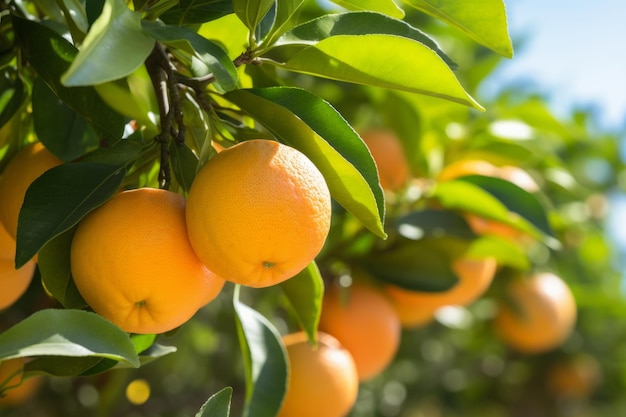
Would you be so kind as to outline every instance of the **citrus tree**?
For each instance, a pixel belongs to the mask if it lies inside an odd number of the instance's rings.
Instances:
[[[483,414],[487,411],[565,410],[587,402],[604,371],[594,358],[611,350],[618,339],[595,345],[585,337],[600,332],[597,317],[618,321],[622,299],[608,289],[618,285],[617,271],[608,264],[610,247],[602,233],[605,193],[618,184],[619,162],[611,134],[593,141],[585,111],[563,122],[551,114],[541,97],[515,90],[477,101],[480,83],[499,61],[513,56],[503,1],[421,0],[317,3],[303,0],[9,1],[2,6],[0,240],[0,391],[7,399],[47,376],[51,393],[74,393],[61,402],[42,395],[52,416],[98,409],[101,415],[127,415],[270,416],[417,415],[430,409]],[[590,364],[592,377],[572,386],[565,363]],[[498,394],[471,407],[472,399],[495,390]],[[548,363],[559,363],[554,377],[548,377]],[[545,391],[534,380],[551,381]],[[625,379],[613,368],[614,382]]]

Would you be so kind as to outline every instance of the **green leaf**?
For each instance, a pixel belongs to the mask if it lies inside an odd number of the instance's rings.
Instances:
[[[123,361],[134,367],[139,366],[139,361],[133,345],[128,335],[116,326],[94,313],[79,310],[67,309],[46,309],[36,312],[7,330],[0,334],[0,360],[22,357],[41,356],[96,357],[112,359],[118,361]]]
[[[404,0],[405,3],[434,17],[442,20],[457,28],[477,42],[508,58],[513,58],[513,49],[509,35],[505,4],[502,0],[475,0],[471,1],[459,0]]]
[[[107,368],[108,370],[118,362],[110,359],[104,359],[99,356],[73,357],[65,356],[54,356],[42,356],[30,361],[25,364],[25,372],[41,373],[53,376],[67,377],[72,376],[82,375],[97,366],[103,362],[112,365]]]
[[[401,20],[392,18],[383,14],[369,11],[351,12],[336,14],[328,14],[299,25],[288,32],[278,40],[277,45],[286,44],[297,44],[310,45],[315,42],[337,35],[356,35],[381,34],[394,35],[414,40],[421,43],[432,50],[453,69],[457,66],[439,47],[434,40],[416,28]]]
[[[530,261],[525,251],[524,247],[508,239],[500,238],[496,236],[482,236],[471,243],[465,255],[468,258],[484,259],[488,257],[495,258],[499,266],[509,266],[518,270],[528,270],[531,266]]]
[[[232,0],[180,0],[179,5],[172,8],[160,16],[165,23],[180,26],[187,25],[200,24],[215,20],[226,15],[233,13],[233,4]]]
[[[262,315],[239,301],[240,286],[236,286],[233,303],[237,317],[239,339],[244,357],[244,364],[246,372],[246,396],[244,417],[275,417],[281,406],[286,389],[288,372],[286,353],[282,344],[280,335],[271,323]]]
[[[297,52],[283,64],[276,64],[283,69],[341,81],[418,93],[445,99],[481,110],[484,110],[463,88],[449,67],[433,50],[419,42],[399,36],[383,34],[372,34],[368,35],[340,35],[332,36]]]
[[[84,117],[87,122],[94,128],[100,138],[112,145],[121,138],[124,128],[124,118],[104,103],[92,87],[80,87],[68,88],[61,84],[60,80],[61,76],[69,67],[77,53],[77,49],[60,35],[51,29],[36,22],[12,15],[12,19],[16,36],[24,57],[57,95],[62,100],[75,111]]]
[[[49,151],[64,161],[71,161],[98,147],[99,140],[96,134],[82,116],[70,108],[61,100],[55,94],[41,78],[37,78],[34,83],[32,103],[34,128],[38,138]]]
[[[296,14],[300,7],[304,4],[305,0],[284,0],[276,2],[276,11],[274,21],[272,27],[263,42],[264,45],[272,45],[278,37],[288,30],[294,23]]]
[[[13,67],[6,67],[0,76],[0,127],[4,126],[20,108],[27,97],[23,82],[19,75]]]
[[[332,0],[332,2],[345,8],[351,10],[365,10],[378,12],[397,18],[402,19],[406,13],[399,7],[396,4],[393,0]]]
[[[113,165],[86,163],[75,163],[57,166],[47,171],[33,182],[27,190],[18,221],[16,258],[16,266],[21,266],[29,260],[48,242],[56,236],[76,225],[86,214],[106,201],[116,192],[126,172],[125,168]]]
[[[310,342],[314,344],[317,339],[316,337],[324,291],[324,283],[319,270],[314,261],[308,267],[295,276],[279,284],[283,293],[285,294],[301,328],[305,331]]]
[[[212,73],[223,90],[228,91],[236,88],[237,78],[237,74],[236,69],[227,52],[215,43],[199,35],[190,29],[184,27],[168,26],[154,22],[143,22],[144,31],[157,40],[169,46],[175,47],[184,51],[198,58],[205,66],[206,70],[194,75],[205,75]]]
[[[301,89],[284,87],[261,89],[234,90],[225,95],[226,99],[236,104],[262,124],[283,142],[301,151],[317,166],[324,176],[333,197],[345,208],[361,220],[366,227],[382,239],[386,237],[383,227],[384,215],[384,196],[379,184],[375,165],[367,148],[353,129],[333,107],[325,101]]]
[[[154,47],[155,41],[143,32],[139,13],[130,10],[123,0],[107,0],[101,14],[92,26],[73,62],[60,79],[65,86],[85,86],[103,83],[125,77],[130,74],[142,65]]]
[[[408,213],[397,220],[395,226],[401,236],[413,240],[417,240],[428,237],[455,236],[461,238],[472,239],[476,237],[475,233],[471,229],[463,217],[456,212],[449,210],[427,209]]]
[[[402,244],[384,252],[372,253],[362,260],[361,264],[370,274],[384,282],[390,283],[409,290],[428,292],[436,292],[445,291],[451,288],[458,282],[458,278],[451,269],[452,261],[460,256],[467,246],[466,242],[451,238],[427,238],[415,241],[403,241]]]
[[[535,227],[547,236],[554,236],[554,234],[548,220],[545,210],[534,195],[511,182],[500,178],[480,175],[471,175],[460,178],[464,181],[467,181],[480,187],[501,201],[508,210],[518,214],[530,222]]]
[[[547,245],[555,248],[559,248],[559,243],[554,237],[545,211],[535,196],[506,180],[493,177],[478,175],[469,175],[450,181],[439,183],[435,189],[433,196],[438,199],[444,207],[473,213],[479,216],[503,223],[543,241]]]
[[[254,32],[258,24],[272,7],[274,0],[233,0],[233,9],[235,13],[250,31]]]
[[[213,395],[208,399],[195,416],[196,417],[230,417],[230,405],[233,391],[231,387],[226,387]]]
[[[175,176],[178,183],[186,193],[188,192],[195,177],[198,164],[198,159],[196,156],[188,146],[184,144],[180,145],[173,141],[171,142],[170,150],[171,165]]]
[[[80,162],[89,163],[123,166],[133,163],[140,155],[143,150],[142,144],[129,138],[127,138],[120,141],[112,147],[99,148],[87,154],[81,158]]]
[[[43,285],[52,296],[57,300],[66,308],[74,308],[78,309],[86,307],[87,303],[83,299],[74,283],[71,275],[70,254],[71,242],[76,229],[72,228],[49,241],[38,253],[38,265]]]

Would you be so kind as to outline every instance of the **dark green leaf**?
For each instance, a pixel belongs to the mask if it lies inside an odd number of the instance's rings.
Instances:
[[[106,105],[91,87],[82,87],[68,88],[61,84],[60,80],[61,76],[69,67],[77,53],[77,49],[60,35],[42,24],[12,15],[12,19],[17,39],[25,58],[56,94],[62,100],[75,111],[83,116],[98,134],[100,138],[112,144],[116,142],[121,138],[124,128],[124,118]]]
[[[80,310],[66,309],[47,309],[36,312],[4,332],[0,334],[0,360],[22,357],[41,356],[90,357],[108,358],[118,361],[123,361],[134,367],[139,366],[139,361],[133,345],[128,335],[116,326],[96,314]]]
[[[421,43],[409,38],[385,34],[368,34],[366,35],[337,35],[329,37],[292,54],[286,62],[277,64],[283,69],[341,81],[404,91],[428,95],[484,110],[463,88],[450,68],[433,50]],[[288,43],[285,47],[292,49]]]
[[[32,101],[34,128],[38,138],[49,151],[64,161],[72,161],[98,146],[100,140],[83,117],[70,108],[61,100],[54,93],[42,79],[38,77],[34,84]]]
[[[41,356],[25,364],[25,372],[32,372],[43,373],[48,375],[65,377],[81,375],[97,366],[102,362],[116,364],[117,361],[109,359],[104,359],[98,356],[75,357],[65,356]]]
[[[213,395],[208,399],[195,416],[196,417],[230,417],[230,406],[232,394],[232,387],[226,387]]]
[[[503,179],[495,177],[476,175],[462,177],[462,180],[467,181],[480,187],[500,200],[510,211],[515,212],[527,219],[540,230],[547,235],[553,236],[553,232],[550,226],[544,209],[534,195],[511,182]]]
[[[397,6],[393,0],[332,0],[332,2],[350,10],[367,10],[374,11],[398,18],[403,18],[405,14],[403,10]]]
[[[21,266],[34,256],[44,245],[56,236],[76,225],[86,214],[106,201],[117,191],[125,174],[125,168],[113,165],[86,163],[62,164],[47,171],[33,182],[27,190],[18,221],[16,265]]]
[[[295,276],[285,281],[280,284],[281,289],[287,298],[292,309],[301,327],[306,333],[308,338],[311,343],[315,343],[321,308],[322,300],[324,292],[324,283],[316,263],[312,262],[307,268]]]
[[[178,183],[186,193],[188,192],[195,177],[198,164],[198,158],[186,144],[179,145],[173,141],[170,146],[171,165],[175,176]]]
[[[74,283],[71,275],[70,258],[70,248],[75,229],[72,228],[49,241],[38,253],[38,264],[43,284],[50,294],[62,304],[66,308],[85,308],[87,304],[82,297]]]
[[[162,15],[161,18],[165,23],[179,26],[197,24],[208,22],[229,14],[233,13],[233,5],[232,0],[181,0],[178,6],[173,7]]]
[[[470,2],[463,0],[402,0],[406,3],[432,16],[440,19],[454,26],[479,43],[493,50],[504,57],[511,58],[514,53],[509,35],[505,4],[502,0],[474,0]]]
[[[282,141],[304,153],[318,168],[324,176],[333,197],[344,207],[362,221],[365,226],[381,238],[386,236],[382,226],[384,219],[384,196],[378,182],[376,167],[368,150],[358,135],[339,113],[327,102],[301,89],[281,87],[262,89],[236,90],[226,93],[226,98],[239,106],[262,124]]]
[[[451,268],[452,261],[463,253],[468,243],[450,238],[429,238],[416,241],[402,241],[401,245],[384,252],[371,254],[361,262],[371,275],[381,280],[409,290],[428,292],[436,292],[445,291],[451,288],[459,281]]]
[[[235,13],[246,26],[249,30],[254,32],[258,24],[272,7],[274,0],[233,0],[233,9]]]
[[[143,27],[145,32],[159,41],[163,43],[180,49],[190,54],[195,56],[205,65],[207,70],[202,73],[194,74],[200,76],[212,73],[223,90],[228,91],[236,88],[237,77],[236,68],[227,53],[218,45],[199,35],[195,32],[185,27],[167,26],[153,22],[144,22]]]
[[[154,39],[146,35],[142,29],[140,16],[137,12],[131,11],[123,0],[107,0],[100,15],[91,27],[78,53],[70,66],[60,79],[65,86],[86,86],[103,83],[125,77],[137,69],[145,60],[152,50],[155,43]]]
[[[125,166],[135,161],[140,155],[143,150],[143,145],[137,141],[128,138],[120,141],[111,147],[107,147],[99,148],[87,154],[82,159],[81,157],[80,162],[112,165],[121,166]]]
[[[463,217],[456,212],[448,210],[426,209],[409,213],[403,216],[396,221],[396,227],[398,231],[403,237],[413,240],[418,240],[427,237],[456,236],[462,238],[471,239],[477,237],[471,229]]]
[[[244,364],[246,371],[246,396],[244,417],[275,417],[282,403],[287,384],[287,362],[286,353],[282,344],[280,335],[271,323],[262,315],[239,301],[240,286],[236,286],[234,298],[234,305],[237,318],[239,339],[244,357]]]
[[[0,127],[4,126],[22,106],[26,97],[24,84],[19,76],[13,68],[7,66],[2,72],[0,76]]]
[[[351,12],[336,14],[328,14],[307,22],[296,27],[286,33],[278,41],[276,45],[298,43],[305,45],[328,38],[332,36],[346,35],[386,34],[398,36],[417,41],[431,49],[453,69],[457,66],[440,48],[434,40],[416,28],[401,20],[390,17],[383,14],[369,11]]]

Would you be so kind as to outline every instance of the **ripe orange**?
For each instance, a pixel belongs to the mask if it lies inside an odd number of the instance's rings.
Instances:
[[[16,239],[19,213],[27,190],[31,183],[46,171],[58,165],[62,165],[62,161],[51,153],[39,142],[36,142],[28,145],[18,151],[5,168],[0,179],[0,201],[2,201],[0,208],[0,220],[12,238]]]
[[[329,287],[324,296],[320,320],[319,329],[337,338],[340,342],[353,356],[357,369],[360,381],[372,379],[383,371],[393,359],[399,346],[401,333],[401,323],[393,307],[387,298],[380,292],[374,288],[361,283],[356,283],[348,288],[333,286]]]
[[[195,255],[188,240],[184,213],[185,201],[182,196],[169,191],[145,188],[118,193],[107,202],[87,215],[78,225],[71,247],[71,269],[73,278],[80,293],[93,310],[128,332],[139,333],[163,333],[181,325],[193,316],[198,309],[217,296],[225,282],[206,268]]]
[[[452,268],[459,280],[457,284],[449,290],[441,292],[430,292],[412,291],[394,286],[387,286],[386,290],[397,312],[404,327],[416,327],[429,322],[437,309],[447,305],[466,306],[472,303],[482,295],[488,288],[493,280],[497,267],[497,261],[493,258],[477,259],[461,258],[452,263]]]
[[[552,273],[540,273],[526,279],[519,278],[514,280],[508,285],[505,299],[501,302],[493,323],[495,331],[507,345],[523,353],[539,353],[555,348],[565,341],[572,331],[576,321],[577,312],[575,299],[566,283],[559,277]]]
[[[322,332],[318,332],[316,347],[311,346],[303,332],[299,332],[284,336],[283,341],[286,348],[290,370],[288,384],[283,404],[277,417],[342,417],[348,414],[356,401],[359,383],[355,364],[350,352],[344,348],[336,338]]]
[[[411,176],[410,170],[402,145],[396,135],[391,131],[380,129],[372,129],[360,133],[360,136],[368,147],[377,166],[379,176],[379,180],[382,188],[389,191],[397,191],[406,185]]]
[[[34,261],[30,261],[16,271],[14,259],[15,258],[16,242],[8,233],[1,223],[0,225],[0,310],[7,308],[20,298],[27,289],[32,280],[36,264]]]
[[[4,388],[9,388],[5,393],[0,392],[0,408],[9,407],[16,407],[33,397],[35,393],[40,387],[42,380],[41,376],[32,377],[22,381],[23,373],[24,359],[20,358],[16,358],[0,362],[0,385]]]
[[[592,395],[600,384],[602,379],[600,365],[596,358],[586,353],[580,353],[559,361],[551,365],[548,370],[547,379],[547,387],[550,393],[560,398],[577,399],[585,399]]]
[[[257,139],[243,142],[218,153],[200,170],[189,192],[186,213],[187,224],[191,244],[201,260],[213,271],[227,280],[252,287],[264,287],[279,283],[299,273],[315,258],[322,248],[330,228],[331,206],[330,192],[321,173],[307,157],[295,149],[274,141]]]

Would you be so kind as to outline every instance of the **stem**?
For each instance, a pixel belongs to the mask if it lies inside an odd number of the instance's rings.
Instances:
[[[171,176],[169,162],[169,145],[172,138],[178,143],[184,143],[185,135],[184,119],[177,77],[164,45],[157,43],[147,59],[146,66],[155,90],[159,108],[161,128],[159,133],[154,140],[160,144],[160,155],[159,188],[168,189],[171,182]]]

